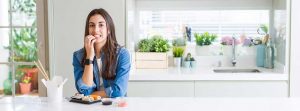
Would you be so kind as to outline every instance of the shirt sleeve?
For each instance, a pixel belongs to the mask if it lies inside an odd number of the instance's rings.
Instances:
[[[73,65],[74,69],[75,85],[78,92],[85,95],[89,95],[94,92],[94,91],[96,87],[95,83],[94,82],[92,86],[89,86],[84,83],[83,84],[82,77],[84,69],[82,65],[80,63],[80,59],[76,58],[76,53],[74,53],[73,56]]]
[[[129,51],[124,48],[123,47],[120,51],[118,60],[117,65],[116,73],[116,77],[115,79],[109,87],[105,88],[106,95],[113,98],[116,97],[121,97],[125,96],[127,92],[127,88],[129,76],[130,68],[131,67],[130,56]]]

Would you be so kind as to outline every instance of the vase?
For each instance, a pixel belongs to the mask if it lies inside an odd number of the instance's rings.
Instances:
[[[181,67],[181,57],[174,57],[174,66],[177,67]]]
[[[190,68],[191,64],[190,61],[184,61],[182,62],[183,66],[183,67],[188,68]]]
[[[3,91],[5,95],[11,95],[12,93],[12,88],[11,90],[12,86],[12,80],[8,78],[9,79],[4,80],[3,84],[4,88],[4,91]]]
[[[195,68],[197,66],[197,62],[195,61],[190,61],[191,68]]]

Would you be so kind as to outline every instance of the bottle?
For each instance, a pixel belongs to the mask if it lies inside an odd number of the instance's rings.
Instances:
[[[270,37],[267,43],[267,45],[265,49],[265,56],[264,67],[266,68],[270,68],[268,69],[274,68],[274,46],[273,46],[271,38]]]
[[[257,53],[256,58],[256,66],[259,67],[264,67],[265,55],[265,47],[267,47],[263,44],[259,44],[261,45],[257,45],[257,51],[256,55]]]
[[[3,83],[4,89],[4,94],[7,95],[11,95],[12,93],[12,75],[10,71],[8,78],[6,80],[5,79]]]

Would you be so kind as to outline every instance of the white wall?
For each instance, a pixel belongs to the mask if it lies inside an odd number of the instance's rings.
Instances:
[[[83,47],[83,43],[85,23],[86,18],[88,14],[92,9],[99,8],[103,8],[108,11],[108,12],[112,17],[114,21],[116,30],[117,40],[121,45],[125,45],[125,0],[87,0],[89,1],[83,0],[49,0],[48,6],[49,6],[48,10],[49,14],[49,32],[50,62],[50,70],[51,76],[56,75],[60,75],[69,79],[69,80],[64,87],[64,95],[67,96],[73,95],[76,91],[75,87],[73,70],[72,61],[72,56],[73,52]]]
[[[300,51],[299,49],[300,45],[299,43],[300,39],[299,34],[300,36],[300,12],[299,14],[300,6],[300,1],[298,0],[291,0],[291,41],[290,52],[291,50],[290,59],[290,96],[293,97],[300,97],[300,67],[299,69],[300,64],[299,59],[300,55]]]

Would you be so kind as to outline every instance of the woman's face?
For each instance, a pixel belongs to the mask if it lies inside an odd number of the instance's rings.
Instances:
[[[89,35],[90,35],[94,36],[96,40],[95,43],[101,43],[105,44],[106,40],[107,40],[107,36],[109,32],[107,29],[106,21],[105,20],[100,14],[98,14],[91,16],[91,18],[89,20]]]

